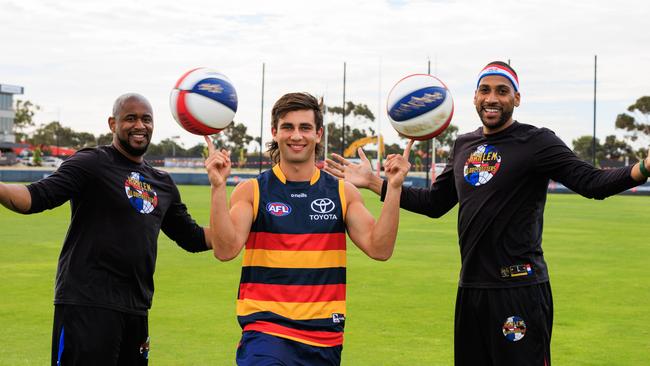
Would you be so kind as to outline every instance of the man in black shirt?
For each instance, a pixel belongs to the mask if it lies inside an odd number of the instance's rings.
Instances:
[[[516,72],[507,64],[497,61],[487,65],[479,75],[474,103],[483,126],[472,132],[458,136],[445,169],[430,188],[404,187],[400,207],[436,218],[443,215],[459,202],[458,231],[462,265],[456,304],[455,325],[455,365],[550,365],[550,348],[553,308],[549,279],[541,245],[544,209],[549,179],[557,181],[585,197],[602,199],[643,183],[650,175],[647,159],[631,167],[608,170],[597,169],[579,159],[552,131],[517,122],[512,119],[513,110],[521,102]],[[335,161],[327,160],[327,171],[383,196],[385,182],[373,174],[364,155],[361,164],[352,164],[336,154]]]
[[[59,259],[56,281],[54,326],[52,344],[52,365],[147,365],[149,343],[147,313],[151,305],[154,288],[153,279],[157,249],[157,241],[160,230],[184,249],[193,253],[210,249],[209,228],[201,228],[189,215],[177,188],[169,175],[150,166],[143,158],[151,139],[154,124],[151,104],[140,94],[124,94],[116,100],[108,123],[113,135],[112,145],[83,149],[68,159],[51,176],[26,186],[0,183],[0,203],[9,209],[24,214],[31,214],[54,208],[70,200],[71,210],[71,221]]]

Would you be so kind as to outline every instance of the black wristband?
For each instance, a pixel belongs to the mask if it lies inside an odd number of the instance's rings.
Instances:
[[[384,179],[382,185],[381,189],[380,200],[383,202],[385,198],[387,190],[387,181],[385,180]]]

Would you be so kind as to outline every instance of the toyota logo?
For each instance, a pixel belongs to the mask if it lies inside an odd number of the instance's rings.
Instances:
[[[322,214],[328,213],[334,210],[335,206],[334,202],[331,199],[327,198],[321,198],[314,200],[311,204],[311,208],[314,212]]]

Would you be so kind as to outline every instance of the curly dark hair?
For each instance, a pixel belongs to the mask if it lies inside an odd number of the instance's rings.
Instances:
[[[315,97],[308,93],[289,93],[282,96],[275,104],[272,109],[272,116],[271,127],[277,129],[280,118],[284,117],[289,112],[301,110],[311,110],[314,112],[316,129],[317,131],[323,127],[323,116],[321,108],[321,104]],[[280,159],[277,141],[272,141],[267,144],[268,152],[272,160],[275,164],[279,163]],[[315,151],[315,157],[317,158],[322,154],[323,148],[322,143],[317,143]]]

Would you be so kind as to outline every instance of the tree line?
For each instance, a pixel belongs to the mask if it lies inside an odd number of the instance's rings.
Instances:
[[[606,136],[604,142],[597,138],[595,140],[595,160],[597,165],[601,165],[606,160],[632,163],[647,156],[648,150],[647,146],[650,135],[650,96],[643,96],[628,107],[626,112],[617,115],[615,122],[615,128],[624,131],[624,137],[622,140],[613,135]],[[572,141],[574,152],[583,160],[591,163],[594,159],[593,136],[589,135],[584,135]],[[631,145],[641,142],[644,146],[635,148]]]
[[[14,132],[18,141],[24,141],[34,146],[51,145],[78,149],[86,147],[109,144],[112,140],[112,133],[96,135],[88,132],[79,132],[63,125],[58,120],[36,125],[35,118],[41,107],[28,100],[16,100],[15,108]],[[619,139],[614,135],[606,136],[604,140],[596,139],[596,158],[597,164],[607,159],[621,161],[625,160],[634,161],[647,154],[647,147],[634,148],[632,145],[650,137],[650,96],[643,96],[627,108],[627,112],[619,114],[615,121],[615,128],[624,131],[624,139]],[[331,106],[323,105],[324,117],[327,133],[327,149],[330,153],[335,152],[340,154],[348,145],[359,139],[376,135],[376,117],[366,104],[349,101],[343,106]],[[261,146],[260,138],[251,136],[243,123],[234,122],[219,134],[212,136],[215,147],[229,150],[235,161],[259,154],[259,149],[266,150],[266,146]],[[147,155],[152,156],[202,157],[205,153],[205,145],[200,143],[186,149],[172,138],[166,138],[159,142],[150,144]],[[458,133],[458,128],[451,124],[443,133],[435,138],[435,156],[437,161],[445,161]],[[588,162],[593,162],[593,136],[585,135],[572,141],[574,152],[582,159]],[[429,141],[420,141],[415,144],[413,151],[415,164],[431,158],[427,152],[431,150]],[[397,142],[385,146],[385,154],[401,153],[402,147]],[[350,121],[343,128],[338,120],[344,116]],[[369,158],[377,158],[377,151],[368,151]],[[248,148],[253,141],[257,144],[250,152]]]
[[[110,144],[112,140],[112,134],[108,133],[97,135],[87,132],[80,132],[63,125],[60,121],[53,121],[36,125],[36,116],[41,107],[28,100],[17,100],[15,104],[16,112],[14,124],[14,133],[18,141],[28,143],[34,146],[46,145],[68,147],[75,149]],[[345,108],[323,105],[324,115],[324,122],[327,132],[328,151],[339,153],[351,143],[359,139],[376,135],[375,116],[366,104],[347,101]],[[212,136],[213,142],[217,148],[223,148],[231,151],[231,155],[235,161],[245,158],[250,155],[257,156],[261,148],[264,152],[267,147],[261,146],[260,138],[251,136],[243,123],[234,122],[220,133]],[[150,156],[202,157],[205,153],[205,145],[200,143],[188,148],[181,145],[172,137],[164,139],[158,143],[151,143],[146,154]],[[439,158],[445,158],[456,137],[458,130],[456,126],[451,125],[441,135],[437,137]],[[396,143],[385,145],[385,154],[401,153],[402,147]],[[426,142],[418,142],[415,147],[416,154],[424,158],[426,154]],[[349,119],[344,128],[334,120],[344,116]],[[369,158],[376,158],[377,151],[368,151]],[[253,142],[257,144],[250,152],[248,147]],[[345,134],[345,147],[342,139]],[[265,134],[269,129],[265,128]]]

